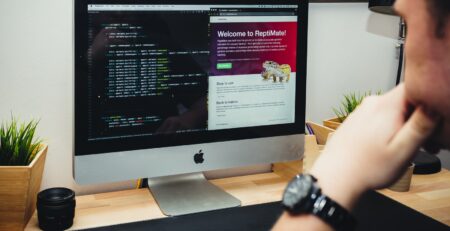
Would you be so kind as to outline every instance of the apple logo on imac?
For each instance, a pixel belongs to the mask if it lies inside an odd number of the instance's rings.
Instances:
[[[198,150],[200,151],[194,155],[194,161],[196,164],[200,164],[204,162],[204,156],[203,158],[204,152],[203,154],[202,150]]]

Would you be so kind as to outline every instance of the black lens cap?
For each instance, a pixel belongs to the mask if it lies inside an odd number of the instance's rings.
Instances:
[[[43,205],[62,205],[66,204],[71,201],[75,199],[75,194],[73,190],[67,188],[59,187],[57,188],[51,188],[41,191],[38,195],[38,202]]]
[[[38,213],[39,227],[44,230],[62,230],[67,229],[71,227],[73,223],[73,219],[75,215],[75,193],[71,189],[59,187],[60,188],[50,188],[42,191],[38,194],[37,199],[37,209]]]

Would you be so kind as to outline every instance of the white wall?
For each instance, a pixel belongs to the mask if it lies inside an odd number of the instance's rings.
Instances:
[[[334,116],[332,108],[339,106],[344,94],[352,92],[359,92],[363,93],[370,90],[374,92],[381,90],[385,92],[395,85],[397,65],[396,52],[395,46],[398,27],[398,17],[389,16],[372,13],[367,9],[367,3],[343,3],[325,4],[317,3],[310,6],[309,27],[307,89],[307,104],[306,119],[318,122]]]
[[[44,174],[42,188],[62,186],[74,189],[79,193],[95,192],[132,187],[133,182],[83,187],[76,185],[72,177],[73,103],[72,95],[73,91],[73,2],[66,0],[0,0],[0,120],[8,120],[11,113],[22,119],[40,118],[39,136],[44,138],[49,145],[49,149]],[[318,121],[332,116],[332,107],[338,105],[342,94],[350,91],[383,90],[389,89],[394,85],[396,64],[394,47],[397,19],[394,17],[371,14],[367,8],[367,3],[342,3],[340,4],[312,4],[310,10],[308,61],[307,119]]]

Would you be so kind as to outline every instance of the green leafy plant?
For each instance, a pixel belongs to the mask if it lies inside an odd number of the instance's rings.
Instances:
[[[344,95],[344,99],[341,103],[341,105],[338,109],[334,108],[333,109],[334,112],[340,122],[342,123],[362,102],[365,97],[372,95],[371,91],[367,92],[363,93],[365,94],[360,94],[352,93]],[[383,92],[379,91],[375,95],[379,95]]]
[[[27,123],[20,123],[16,120],[13,117],[10,123],[3,123],[0,128],[0,166],[25,166],[30,164],[33,160],[36,155],[40,150],[42,141],[35,138],[35,133],[38,121],[33,120]]]

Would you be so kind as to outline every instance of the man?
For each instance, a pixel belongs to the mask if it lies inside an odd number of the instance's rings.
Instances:
[[[440,148],[450,148],[450,0],[396,0],[395,9],[406,21],[408,30],[405,46],[406,62],[405,83],[400,85],[390,92],[382,96],[374,96],[368,97],[337,131],[311,170],[311,175],[317,179],[317,184],[321,189],[323,194],[329,197],[333,201],[340,205],[328,210],[328,214],[339,213],[347,215],[364,192],[368,190],[386,187],[395,181],[411,161],[415,152],[419,147],[423,146],[430,151],[437,152]],[[338,220],[326,221],[309,212],[296,215],[292,210],[288,209],[275,225],[274,230],[332,230],[336,228],[346,229]],[[305,177],[298,180],[303,183],[308,179],[314,179]],[[291,191],[296,192],[295,184]],[[366,118],[371,118],[369,123]]]

